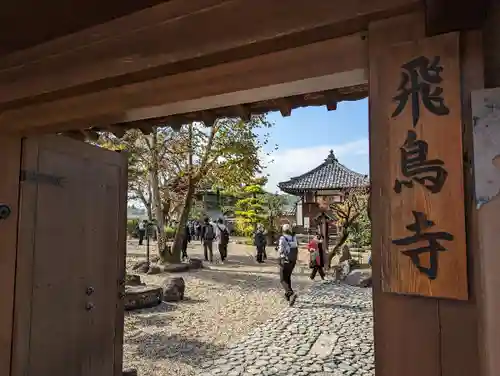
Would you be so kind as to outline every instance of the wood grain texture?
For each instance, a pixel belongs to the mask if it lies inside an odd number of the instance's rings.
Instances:
[[[473,149],[472,135],[473,131],[471,100],[471,91],[484,88],[483,52],[482,33],[478,31],[461,32],[460,39],[461,75],[462,91],[461,95],[463,112],[463,128],[464,160],[467,161],[464,170],[466,223],[467,237],[467,249],[469,292],[469,301],[453,301],[445,299],[439,300],[439,309],[441,333],[441,354],[442,374],[452,376],[489,375],[484,373],[486,362],[485,352],[492,351],[493,347],[486,340],[486,333],[495,333],[494,329],[485,325],[481,315],[485,308],[485,290],[480,280],[485,276],[494,275],[497,263],[493,262],[485,263],[484,249],[480,247],[478,237],[478,222],[474,197],[474,176],[472,167]],[[496,253],[498,247],[491,247],[491,253]],[[492,295],[497,296],[497,287]],[[495,223],[487,219],[487,223]],[[499,373],[491,373],[492,376]]]
[[[370,139],[370,174],[372,187],[371,193],[373,285],[375,351],[376,376],[442,376],[440,372],[440,347],[438,304],[436,300],[410,297],[384,293],[381,282],[384,277],[382,263],[388,248],[389,232],[391,223],[390,202],[390,192],[392,185],[387,176],[390,165],[388,157],[389,133],[387,127],[385,105],[383,94],[385,83],[379,73],[386,61],[386,56],[391,45],[419,39],[425,36],[424,14],[416,13],[369,24],[369,48],[370,82],[369,89],[370,123],[369,127]]]
[[[0,203],[8,205],[11,210],[10,216],[4,220],[0,220],[0,294],[1,298],[0,309],[0,375],[10,375],[10,364],[12,340],[12,330],[14,310],[15,272],[16,265],[17,243],[18,205],[19,184],[19,180],[21,160],[21,137],[9,137],[4,135],[0,137],[0,161],[2,161],[2,174],[0,186]]]
[[[0,129],[7,131],[24,130],[39,127],[57,127],[75,129],[81,126],[87,127],[92,124],[120,123],[126,120],[125,115],[127,111],[179,102],[259,88],[359,69],[367,69],[367,43],[359,33],[352,35],[265,55],[180,74],[113,88],[65,99],[0,112]]]
[[[426,26],[427,36],[431,36],[456,31],[462,31],[480,29],[485,21],[490,0],[461,1],[449,0],[425,0],[426,18]]]
[[[319,0],[306,1],[300,0],[194,0],[188,1],[174,0],[105,24],[0,59],[0,104],[66,89],[76,86],[102,81],[104,85],[93,90],[102,90],[117,83],[121,85],[131,81],[130,77],[124,79],[119,77],[133,75],[136,81],[161,77],[192,65],[188,60],[199,58],[271,41],[271,48],[279,47],[278,39],[285,37],[299,41],[298,35],[305,32],[338,25],[326,38],[346,35],[364,30],[369,20],[400,14],[420,5],[420,0]],[[242,58],[239,52],[211,61],[212,65]],[[253,49],[255,55],[277,51]],[[173,70],[172,64],[183,63]],[[284,48],[296,47],[301,44],[294,44]]]
[[[19,245],[16,282],[16,316],[14,334],[13,376],[29,375],[34,376],[78,374],[84,376],[97,376],[118,375],[121,368],[123,321],[123,311],[119,293],[123,276],[123,267],[125,240],[121,230],[125,222],[123,176],[126,172],[126,156],[62,137],[48,136],[26,139],[23,157],[23,169],[64,177],[62,186],[23,181],[21,192],[21,212],[19,228]],[[89,302],[94,306],[87,310]]]
[[[383,266],[383,290],[389,292],[464,300],[468,300],[468,292],[463,177],[462,148],[462,118],[459,47],[459,37],[457,33],[452,33],[391,47],[380,72],[384,84],[383,95],[386,118],[386,126],[390,135],[389,150],[390,174],[386,177],[393,186],[396,180],[407,180],[402,174],[402,161],[400,149],[404,144],[410,130],[414,130],[418,140],[426,141],[428,145],[428,159],[437,159],[442,160],[448,175],[440,192],[434,194],[415,181],[412,188],[403,186],[400,194],[390,189],[391,224],[390,241],[387,253],[384,253]],[[420,99],[420,118],[415,128],[412,127],[411,98],[402,113],[395,117],[391,116],[397,105],[392,98],[397,95],[401,77],[401,65],[419,56],[426,56],[432,60],[434,56],[440,56],[443,69],[441,74],[444,103],[449,109],[449,114],[445,116],[438,116],[425,109]],[[412,211],[422,212],[436,225],[425,230],[427,232],[446,232],[453,235],[453,241],[439,240],[440,244],[448,250],[439,252],[437,278],[431,280],[428,276],[417,269],[408,256],[404,255],[401,251],[429,245],[425,240],[408,246],[396,246],[392,241],[415,235],[405,227],[415,222]],[[422,267],[430,267],[429,251],[420,255]]]

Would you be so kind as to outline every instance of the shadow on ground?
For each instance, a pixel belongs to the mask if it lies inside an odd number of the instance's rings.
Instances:
[[[372,308],[363,307],[357,306],[334,303],[307,303],[301,302],[294,307],[305,310],[311,309],[309,310],[320,309],[336,309],[347,310],[355,312],[361,312],[372,311]]]
[[[195,339],[185,337],[181,335],[168,335],[161,333],[144,333],[141,334],[127,340],[127,344],[136,346],[132,353],[140,354],[140,358],[149,358],[150,360],[167,359],[182,363],[196,367],[210,360],[214,360],[219,358],[226,347],[205,342]]]

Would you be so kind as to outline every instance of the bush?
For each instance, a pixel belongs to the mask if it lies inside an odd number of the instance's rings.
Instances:
[[[128,219],[127,222],[127,235],[130,237],[134,238],[138,238],[137,228],[139,221],[138,219]]]

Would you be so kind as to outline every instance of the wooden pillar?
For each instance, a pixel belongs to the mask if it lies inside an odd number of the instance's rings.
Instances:
[[[19,181],[21,161],[21,138],[0,135],[0,159],[2,166],[2,171],[0,179],[0,205],[7,205],[11,212],[7,219],[0,219],[0,375],[10,375],[10,368],[12,341],[15,277],[17,241],[18,207]]]
[[[425,39],[425,16],[418,13],[372,23],[369,27],[370,133],[370,153],[372,188],[371,207],[372,227],[372,247],[376,376],[383,376],[482,376],[478,344],[480,323],[479,315],[481,304],[478,281],[480,258],[474,238],[473,219],[468,215],[469,296],[469,301],[457,301],[399,295],[382,291],[381,254],[389,250],[389,232],[391,228],[390,194],[392,183],[385,174],[389,169],[389,134],[387,124],[387,103],[383,102],[381,94],[385,84],[379,77],[380,68],[389,47],[397,44]],[[461,34],[461,69],[464,110],[465,137],[467,142],[471,130],[467,127],[470,111],[469,95],[471,88],[482,85],[482,67],[478,65],[476,48],[480,48],[480,33]],[[466,193],[466,206],[470,211],[471,199]],[[464,141],[465,153],[470,145]],[[466,176],[466,189],[471,177]]]

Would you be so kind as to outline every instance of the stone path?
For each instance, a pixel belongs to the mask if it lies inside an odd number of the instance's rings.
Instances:
[[[373,323],[371,289],[363,289],[337,284],[331,281],[315,283],[308,293],[299,297],[294,307],[288,308],[250,333],[247,337],[237,343],[230,345],[228,350],[224,351],[218,359],[203,364],[204,371],[198,374],[202,376],[289,376],[374,376]]]

